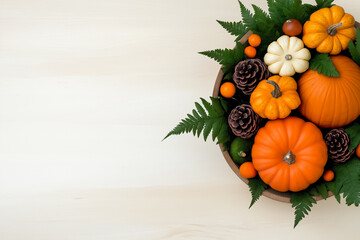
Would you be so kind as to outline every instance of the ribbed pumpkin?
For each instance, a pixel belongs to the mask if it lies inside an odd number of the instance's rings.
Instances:
[[[310,20],[305,23],[303,29],[303,40],[305,45],[310,48],[316,48],[317,51],[321,53],[329,53],[335,55],[339,54],[342,50],[346,50],[348,46],[350,40],[354,40],[356,35],[355,20],[353,16],[349,14],[345,13],[343,8],[339,6],[334,6],[330,8],[323,8],[315,12],[311,15]]]
[[[297,88],[297,84],[295,80],[291,77],[281,77],[277,75],[271,77],[267,80],[262,80],[258,85],[251,95],[250,103],[254,111],[258,114],[263,118],[267,118],[272,120],[280,118],[284,118],[290,115],[291,110],[298,108],[301,102],[298,94],[296,90]]]
[[[272,188],[280,192],[290,191],[297,192],[305,189],[310,185],[318,180],[322,176],[327,159],[327,148],[321,132],[313,123],[305,121],[296,117],[287,117],[289,118],[270,121],[264,127],[260,129],[256,136],[252,150],[252,155],[253,163],[261,179]]]
[[[331,57],[332,61],[340,75],[340,77],[329,77],[317,73],[317,71],[309,70],[301,76],[298,82],[298,88],[301,101],[300,112],[309,120],[321,127],[328,128],[335,128],[344,126],[355,120],[360,114],[360,68],[354,61],[347,57],[340,55]]]

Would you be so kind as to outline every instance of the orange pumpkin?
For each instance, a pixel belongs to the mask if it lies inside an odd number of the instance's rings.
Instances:
[[[315,183],[322,175],[324,171],[324,167],[327,161],[327,148],[321,132],[313,123],[305,121],[296,117],[287,117],[289,118],[270,121],[262,128],[257,133],[252,150],[252,157],[254,166],[262,180],[276,190],[282,192],[289,191],[297,192],[305,189],[311,184]]]
[[[339,54],[342,50],[346,50],[348,46],[350,40],[355,40],[356,34],[355,24],[355,20],[353,16],[349,14],[345,13],[343,8],[336,5],[330,8],[323,8],[315,12],[310,16],[310,20],[305,23],[303,29],[303,41],[305,45],[309,48],[316,48],[317,51],[321,53],[330,53],[331,55],[335,55]]]
[[[354,61],[347,57],[339,55],[331,57],[332,61],[340,75],[340,77],[329,77],[317,73],[317,71],[309,70],[301,76],[298,82],[298,88],[301,101],[300,112],[309,120],[321,127],[328,128],[337,128],[348,124],[355,120],[360,114],[360,68]]]

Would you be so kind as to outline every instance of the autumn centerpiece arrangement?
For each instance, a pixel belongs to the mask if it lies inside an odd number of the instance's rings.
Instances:
[[[228,32],[236,37],[236,46],[232,49],[218,49],[200,53],[216,60],[222,65],[220,85],[209,102],[201,97],[201,103],[195,103],[196,108],[165,137],[191,132],[198,136],[203,135],[205,142],[211,133],[212,140],[216,140],[224,152],[229,152],[231,160],[241,177],[247,180],[253,198],[250,207],[266,191],[270,190],[276,193],[287,194],[295,210],[295,226],[302,220],[319,197],[325,199],[333,195],[339,203],[343,197],[347,205],[359,206],[360,202],[360,59],[360,32],[353,16],[330,0],[316,0],[315,5],[303,4],[301,0],[268,0],[268,13],[253,4],[253,14],[239,1],[242,18],[240,22],[228,22],[218,21]]]

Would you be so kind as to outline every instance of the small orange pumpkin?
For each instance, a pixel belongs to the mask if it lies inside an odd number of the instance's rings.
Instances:
[[[328,128],[336,128],[344,126],[355,120],[360,114],[360,68],[354,61],[347,57],[340,55],[331,57],[334,65],[339,73],[340,77],[329,77],[318,73],[317,71],[309,70],[302,75],[298,82],[298,88],[301,101],[300,112],[309,120],[321,127]]]
[[[327,148],[321,132],[313,123],[305,121],[296,117],[287,117],[289,118],[270,121],[262,128],[257,133],[252,150],[252,157],[254,166],[262,180],[276,190],[281,192],[290,191],[296,192],[306,189],[309,185],[314,183],[322,176],[327,160]]]
[[[262,80],[258,85],[251,95],[250,103],[254,111],[258,114],[263,118],[267,118],[272,120],[280,118],[284,118],[290,115],[291,111],[299,107],[301,102],[298,94],[296,90],[297,88],[297,84],[295,80],[291,77],[281,77],[277,75],[271,77],[267,80]]]
[[[330,53],[331,55],[335,55],[339,54],[342,50],[346,50],[348,46],[350,40],[355,40],[356,34],[355,24],[355,20],[353,16],[349,14],[345,13],[343,8],[336,5],[330,8],[323,8],[315,12],[310,16],[310,20],[305,23],[303,29],[303,41],[306,46],[310,48],[316,48],[317,51],[321,53]]]

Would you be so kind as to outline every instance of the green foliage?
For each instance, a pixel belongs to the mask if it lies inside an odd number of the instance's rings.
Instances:
[[[309,68],[313,70],[319,72],[317,73],[322,74],[326,76],[334,77],[338,77],[340,76],[333,63],[331,59],[328,54],[317,54],[310,62],[310,66]]]
[[[356,31],[357,31],[356,36],[356,41],[355,43],[352,41],[349,42],[348,48],[353,60],[358,64],[360,65],[360,29],[357,28]]]
[[[268,10],[270,14],[272,20],[275,24],[276,28],[280,30],[285,21],[289,19],[296,19],[303,23],[309,19],[311,14],[315,8],[316,7],[309,4],[302,4],[302,0],[267,0],[268,6]]]
[[[341,201],[340,195],[336,188],[336,182],[334,181],[330,181],[332,182],[327,182],[325,183],[327,188],[332,192],[333,192],[335,198],[338,202],[339,204]]]
[[[232,74],[237,63],[244,59],[244,47],[241,43],[237,43],[235,48],[233,49],[219,49],[208,51],[200,52],[200,54],[207,56],[213,59],[218,62],[222,65],[222,69],[225,74],[225,80],[231,79],[232,75]]]
[[[310,195],[314,196],[318,196],[321,195],[326,201],[328,194],[328,189],[325,182],[319,182],[313,186],[307,191]]]
[[[262,194],[268,187],[268,185],[263,182],[260,178],[252,178],[254,179],[249,179],[248,186],[249,186],[252,197],[252,200],[250,205],[249,208],[251,208],[255,202],[259,199]]]
[[[317,6],[316,4],[316,9],[314,9],[315,11],[322,8],[328,8],[334,5],[332,3],[335,1],[333,0],[316,0]]]
[[[336,179],[335,178],[336,188],[336,192],[343,194],[343,198],[346,200],[346,204],[350,206],[350,205],[354,204],[355,206],[359,206],[360,202],[360,159],[354,158],[343,164],[336,165],[333,170],[334,170]]]
[[[316,202],[310,194],[304,191],[300,191],[302,192],[293,192],[291,196],[290,202],[292,203],[292,207],[295,208],[295,216],[294,229],[298,224],[311,210],[311,208]]]
[[[354,123],[354,124],[347,128],[345,130],[349,136],[350,138],[350,142],[349,151],[351,151],[357,147],[360,143],[360,124],[358,123]]]
[[[230,142],[230,133],[226,115],[227,115],[228,108],[225,102],[220,98],[214,98],[210,97],[211,103],[207,102],[207,101],[201,97],[202,105],[196,102],[195,105],[196,109],[193,109],[192,114],[188,114],[186,118],[181,120],[181,121],[173,130],[169,132],[163,140],[167,138],[172,135],[179,135],[184,133],[188,133],[192,132],[194,136],[198,136],[199,137],[202,132],[205,142],[212,131],[213,142],[218,136],[218,144],[222,143],[226,145]]]
[[[244,24],[240,21],[241,22],[226,22],[218,20],[216,21],[228,32],[232,35],[237,36],[236,41],[240,40],[248,31],[248,30]]]

